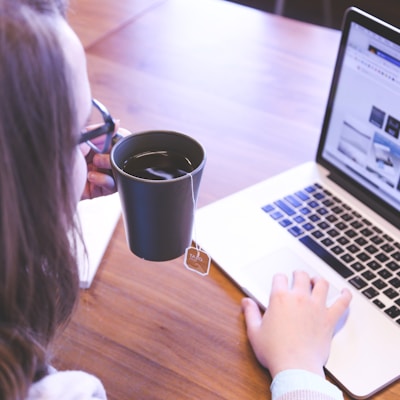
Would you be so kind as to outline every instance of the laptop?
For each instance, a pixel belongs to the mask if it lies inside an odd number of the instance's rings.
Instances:
[[[311,276],[322,276],[330,282],[329,302],[333,301],[342,288],[347,287],[354,293],[350,308],[337,327],[326,369],[341,387],[355,398],[367,398],[397,380],[400,374],[400,117],[400,30],[389,25],[355,8],[349,8],[345,14],[340,45],[317,152],[316,159],[199,209],[196,215],[196,240],[211,256],[223,271],[263,307],[267,307],[272,278],[275,273],[284,271],[290,278],[295,269],[307,270]]]
[[[121,214],[121,210],[120,201],[118,193],[89,200],[83,200],[78,203],[78,216],[80,223],[85,248],[80,240],[77,241],[78,249],[78,261],[80,284],[81,289],[87,289],[91,286],[104,255]]]

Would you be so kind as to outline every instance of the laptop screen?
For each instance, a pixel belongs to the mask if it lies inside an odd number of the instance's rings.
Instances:
[[[361,196],[365,197],[366,191],[371,192],[373,198],[393,211],[400,211],[400,44],[400,31],[350,8],[343,26],[343,34],[324,123],[322,138],[318,152],[318,160],[354,186],[361,188]]]

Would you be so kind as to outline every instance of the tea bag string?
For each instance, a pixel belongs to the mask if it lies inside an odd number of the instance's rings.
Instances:
[[[188,246],[186,250],[185,255],[184,264],[186,268],[203,276],[208,275],[210,269],[211,259],[209,255],[204,251],[202,250],[200,246],[197,242],[196,231],[196,221],[195,217],[196,207],[196,200],[194,191],[194,187],[193,176],[189,172],[191,184],[191,188],[193,207],[193,237],[192,242],[195,241],[195,247]]]
[[[193,177],[192,173],[189,173],[191,184],[191,191],[193,207],[193,239],[195,243],[195,246],[196,250],[200,250],[200,247],[198,243],[197,244],[196,226],[196,222],[195,215],[197,206],[196,197],[195,199],[194,186]]]

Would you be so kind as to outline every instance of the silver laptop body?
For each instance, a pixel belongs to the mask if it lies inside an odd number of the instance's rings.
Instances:
[[[316,160],[302,165],[202,208],[196,213],[196,241],[211,255],[214,260],[243,290],[263,307],[267,307],[272,277],[276,272],[286,272],[290,277],[294,269],[305,269],[312,275],[324,276],[331,284],[329,302],[345,286],[353,292],[353,302],[337,328],[326,369],[339,384],[355,398],[366,398],[398,379],[400,375],[400,234],[400,34],[399,30],[355,8],[346,11],[338,55],[321,134]]]

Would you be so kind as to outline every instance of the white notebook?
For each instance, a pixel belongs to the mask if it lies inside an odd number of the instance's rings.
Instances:
[[[90,287],[103,257],[121,214],[121,208],[118,193],[89,200],[83,200],[78,205],[78,214],[81,222],[83,238],[87,249],[87,256],[85,255],[83,247],[78,241],[78,260],[80,279],[80,287],[85,289]]]

